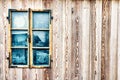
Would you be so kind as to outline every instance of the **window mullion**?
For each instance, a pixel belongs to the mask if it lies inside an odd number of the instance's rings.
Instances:
[[[12,17],[11,19],[12,15],[12,12],[10,10],[10,17],[9,15],[10,19],[10,24],[9,28],[10,34],[9,33],[10,38],[9,39],[10,44],[9,48],[10,46],[9,51],[10,62],[10,66],[12,63],[12,52],[11,47],[12,43],[11,42],[12,38],[11,33],[12,32],[11,29],[12,23],[11,25],[12,21]]]
[[[29,41],[30,39],[29,44],[29,65],[31,69],[32,67],[32,11],[33,10],[29,9],[29,37],[30,37]]]

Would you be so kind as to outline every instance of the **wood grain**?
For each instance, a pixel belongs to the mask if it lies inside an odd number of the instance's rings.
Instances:
[[[117,47],[118,49],[117,44],[117,38],[118,40],[117,35],[118,25],[117,27],[118,23],[118,20],[117,22],[118,18],[118,3],[114,1],[112,1],[111,8],[111,13],[110,11],[111,15],[111,27],[110,34],[111,32],[110,39],[110,48],[109,46],[110,50],[110,68],[109,72],[110,72],[109,76],[110,78],[108,79],[113,80],[117,80]]]
[[[109,74],[110,69],[109,71],[110,68],[109,63],[110,65],[110,59],[109,61],[110,57],[110,52],[109,54],[110,47],[109,49],[110,45],[109,47],[110,43],[109,45],[110,37],[110,31],[111,25],[110,27],[111,22],[110,24],[111,17],[110,14],[111,16],[110,10],[111,12],[111,1],[105,0],[106,1],[102,1],[102,38],[101,42],[102,40],[101,47],[101,79],[103,80],[107,80],[108,79],[109,80],[109,76],[110,72]]]
[[[120,78],[120,33],[119,35],[120,29],[120,2],[119,0],[118,9],[118,32],[117,30],[118,34],[117,32],[118,36],[118,42],[117,40],[118,44],[117,55],[118,55],[117,60],[117,80],[119,80]]]
[[[72,8],[73,6],[71,13],[72,13],[71,17],[72,21],[72,28],[71,26],[72,34],[71,32],[72,37],[72,41],[71,45],[72,43],[71,50],[72,48],[71,55],[71,80],[80,80],[81,78],[81,69],[82,63],[81,65],[82,60],[81,62],[82,58],[81,60],[82,50],[81,52],[82,47],[81,42],[82,44],[82,28],[81,23],[82,19],[81,21],[82,17],[82,14],[81,16],[82,12],[82,7],[81,3],[82,5],[81,1],[74,1],[72,4]]]
[[[0,80],[120,80],[120,33],[120,1],[116,0],[0,0],[0,57],[1,55],[0,62]],[[6,18],[8,15],[8,9],[11,9],[9,8],[16,9],[26,9],[26,10],[30,8],[33,9],[51,9],[53,18],[52,23],[52,40],[53,38],[52,45],[53,51],[51,57],[51,67],[49,68],[38,69],[22,68],[8,68],[9,62],[6,57],[9,57],[9,50],[8,46],[10,45],[9,40],[10,35],[9,28],[9,24],[7,19]]]
[[[95,67],[96,69],[95,74],[96,72],[95,76],[95,80],[101,80],[101,38],[102,24],[102,1],[96,1],[96,58],[94,59],[95,61]]]
[[[90,75],[88,74],[89,72],[89,63],[90,57],[89,59],[90,52],[89,54],[90,49],[89,45],[90,47],[90,38],[89,34],[90,24],[90,16],[89,18],[90,14],[90,2],[86,1],[83,1],[82,4],[82,20],[81,18],[82,22],[82,50],[81,48],[82,52],[82,63],[81,61],[82,64],[81,69],[82,67],[81,71],[82,69],[82,79],[85,80],[89,80],[88,76]]]
[[[0,10],[1,8],[0,13],[0,25],[1,23],[0,28],[1,28],[0,31],[0,38],[1,36],[0,41],[0,52],[1,50],[0,55],[1,55],[0,62],[0,80],[5,80],[5,70],[4,72],[5,68],[5,63],[3,63],[5,60],[5,53],[4,55],[5,51],[5,29],[3,25],[3,15],[4,17],[3,12],[4,9],[2,8],[4,8],[1,0],[0,2]]]

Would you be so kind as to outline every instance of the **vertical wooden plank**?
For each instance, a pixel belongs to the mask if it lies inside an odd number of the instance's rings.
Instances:
[[[11,8],[14,9],[21,9],[22,7],[22,5],[21,0],[12,0],[11,3]]]
[[[90,13],[90,2],[88,1],[83,1],[82,4],[82,63],[81,61],[82,65],[81,67],[82,67],[81,71],[82,69],[82,79],[85,80],[89,80],[88,75],[89,77],[88,71],[89,73],[89,54],[90,56],[89,51],[90,51],[89,46],[90,43],[88,42],[90,41],[89,38],[89,31],[90,27],[89,29],[90,25],[89,26],[90,22],[90,17],[89,19]]]
[[[110,43],[109,45],[110,39],[110,32],[111,24],[110,26],[111,22],[110,24],[111,15],[110,17],[111,12],[110,14],[111,10],[111,1],[105,0],[106,1],[102,1],[102,36],[101,51],[101,79],[104,80],[109,80],[109,76],[110,72],[109,73],[110,69],[110,66],[109,68],[110,61],[109,63],[110,59],[110,54],[109,50],[110,48],[109,47]]]
[[[28,10],[29,6],[29,0],[21,0],[22,2],[22,9]]]
[[[8,67],[9,63],[9,60],[7,60],[7,57],[9,57],[9,48],[7,47],[9,47],[8,43],[9,45],[8,38],[9,40],[8,36],[9,37],[8,33],[9,35],[9,30],[8,32],[9,28],[8,23],[9,25],[7,18],[6,18],[8,15],[8,9],[11,8],[11,0],[9,1],[5,0],[1,0],[2,2],[3,9],[2,16],[2,20],[3,26],[1,27],[4,27],[4,33],[3,31],[4,35],[3,33],[4,37],[4,49],[2,49],[6,51],[2,54],[3,56],[3,64],[4,62],[3,68],[4,66],[3,70],[5,71],[5,80],[12,80],[12,76],[8,75],[10,74],[11,71],[12,73],[12,70],[9,70],[9,65]]]
[[[64,53],[64,72],[65,70],[64,75],[64,80],[71,80],[71,26],[72,28],[71,23],[71,1],[67,0],[65,2],[65,13],[62,14],[64,14],[65,22],[65,26],[63,26],[64,28],[63,27],[64,32],[63,30],[63,35],[65,35],[64,38],[64,46],[63,44],[64,48],[64,51],[63,49]]]
[[[43,4],[44,4],[42,0],[35,0],[34,3],[35,4],[34,7],[36,9],[42,9]]]
[[[117,80],[120,80],[120,2],[119,0],[118,13],[118,57],[117,58],[118,60],[117,65],[118,63],[117,76]]]
[[[22,80],[28,80],[29,78],[29,69],[22,69]]]
[[[1,23],[0,28],[0,57],[1,55],[0,62],[0,80],[5,80],[5,61],[4,63],[5,59],[5,28],[3,22],[3,15],[4,17],[3,12],[4,8],[2,2],[2,0],[0,0],[0,10],[1,8],[0,13],[0,25]]]
[[[117,26],[118,22],[117,24],[118,16],[118,5],[117,1],[112,1],[112,5],[110,6],[112,6],[111,13],[111,26],[110,33],[111,31],[110,40],[110,68],[109,73],[110,71],[109,78],[111,80],[117,80],[117,28],[118,30]]]
[[[29,3],[27,5],[30,7],[28,8],[34,9],[35,3],[35,1],[33,0],[29,0]]]
[[[95,4],[96,6],[96,1],[90,1],[90,9],[91,7],[90,14],[90,25],[89,32],[90,44],[89,42],[90,46],[90,53],[89,58],[90,56],[89,64],[90,62],[90,67],[89,70],[90,68],[89,73],[89,79],[91,80],[95,80],[96,68],[95,67],[96,59],[95,61],[96,55],[96,8]]]
[[[98,0],[96,1],[90,1],[90,8],[91,6],[90,15],[90,27],[89,31],[90,29],[90,35],[89,33],[90,37],[89,35],[90,39],[90,61],[89,76],[89,80],[100,80],[101,76],[100,77],[101,73],[101,66],[100,68],[101,60],[101,26],[102,22],[100,22],[102,18],[101,19],[102,15],[101,17],[102,11],[102,1],[98,1]]]
[[[81,6],[82,2],[83,1],[72,1],[72,13],[71,17],[72,23],[71,31],[73,31],[71,33],[72,37],[71,46],[72,44],[71,51],[72,49],[71,54],[71,80],[80,80],[81,78],[81,64],[82,66],[81,62],[81,58],[82,52],[81,51],[82,47],[81,42],[82,44],[82,34],[81,30],[82,32],[81,21],[82,17],[81,19],[82,14],[81,16],[82,12],[82,9],[81,11],[82,4]]]
[[[102,29],[101,31],[102,27],[102,1],[98,1],[96,0],[96,56],[95,60],[96,60],[95,64],[96,72],[95,76],[95,80],[101,80],[101,33]]]
[[[62,14],[62,19],[63,17],[62,22],[62,36],[63,34],[62,38],[62,42],[63,46],[62,45],[63,49],[62,47],[63,52],[63,56],[61,57],[63,57],[63,61],[64,61],[62,65],[64,66],[61,68],[65,69],[65,64],[64,65],[65,61],[65,57],[64,59],[65,53],[65,42],[64,44],[65,38],[65,33],[64,35],[65,31],[66,21],[65,23],[66,19],[65,17],[67,16],[65,15],[66,9],[66,3],[65,2],[67,1],[62,1],[62,11],[63,9]],[[66,80],[64,78],[65,74],[65,70],[63,72],[64,75],[62,76],[63,78],[61,79]]]
[[[51,0],[41,0],[42,3],[41,8],[44,9],[51,9],[52,7],[52,3],[55,1]]]
[[[77,4],[78,6],[77,2],[73,1],[72,4],[72,10],[71,19],[72,23],[71,26],[72,26],[71,30],[72,34],[71,32],[72,38],[71,43],[72,47],[70,48],[72,48],[71,55],[72,56],[71,59],[71,79],[74,80],[75,76],[75,67],[76,69],[75,64],[75,56],[77,52],[77,48],[76,50],[77,44],[77,39],[78,35],[76,34],[78,34],[76,30],[77,26],[76,25],[76,20],[75,22],[77,15],[78,17],[77,10]],[[74,30],[73,28],[74,26]]]
[[[22,69],[18,69],[17,67],[16,72],[16,80],[22,80]]]
[[[82,64],[83,66],[82,61],[82,34],[83,36],[82,31],[82,8],[83,4],[81,3],[84,1],[79,1],[78,6],[79,6],[77,10],[78,11],[77,15],[78,13],[78,16],[76,20],[76,23],[80,24],[78,26],[78,34],[77,32],[78,38],[78,44],[77,42],[78,51],[77,49],[78,52],[76,56],[77,58],[78,56],[78,61],[76,58],[76,66],[75,70],[76,68],[75,74],[76,72],[75,77],[79,77],[74,79],[77,80],[82,80],[83,79],[82,72]],[[77,28],[76,27],[76,29],[77,29]]]
[[[65,27],[65,25],[63,25],[64,20],[62,19],[65,19],[65,15],[63,18],[64,13],[62,12],[65,12],[65,6],[64,9],[62,4],[66,1],[55,0],[51,3],[54,3],[52,4],[52,8],[53,22],[53,53],[52,54],[53,62],[52,67],[53,65],[53,71],[52,69],[53,73],[52,71],[53,76],[53,80],[64,80],[64,57],[63,48],[64,48],[63,41],[64,43],[63,38],[63,27]]]

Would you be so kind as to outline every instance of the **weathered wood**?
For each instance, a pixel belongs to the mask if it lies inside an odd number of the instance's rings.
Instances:
[[[5,53],[4,55],[5,51],[5,29],[3,25],[3,15],[4,17],[3,12],[4,8],[1,0],[0,2],[0,10],[1,8],[0,13],[0,25],[1,23],[0,28],[0,56],[1,54],[0,63],[0,80],[5,80],[5,61],[4,63],[5,59]]]
[[[63,33],[64,29],[63,29],[65,26],[64,22],[66,21],[64,21],[65,17],[65,12],[64,14],[65,10],[65,5],[63,8],[63,6],[65,3],[65,1],[61,2],[63,1],[58,0],[54,0],[52,6],[53,23],[52,25],[53,27],[53,51],[52,56],[53,60],[53,64],[52,67],[53,65],[53,70],[52,75],[53,73],[53,79],[56,80],[60,80],[58,79],[63,80],[64,80],[64,74],[63,76],[64,72],[64,52],[63,54],[64,48],[64,42],[63,44],[64,40],[63,39],[64,35]]]
[[[120,33],[120,1],[116,0],[62,0],[0,0],[0,57],[1,55],[0,62],[0,80],[120,80]],[[53,32],[52,36],[53,40],[52,45],[53,51],[51,57],[51,67],[49,68],[38,69],[22,68],[10,68],[8,67],[9,61],[8,62],[7,58],[9,55],[9,48],[8,46],[10,45],[9,40],[10,35],[9,26],[8,20],[6,18],[8,15],[8,9],[11,9],[9,8],[16,9],[30,9],[28,8],[41,10],[44,9],[51,9],[53,18],[52,23],[52,32]]]
[[[119,80],[120,78],[120,33],[119,35],[120,29],[120,0],[119,2],[118,5],[119,3],[118,10],[118,34],[117,32],[118,36],[118,42],[117,40],[118,44],[118,48],[117,53],[118,55],[117,60],[118,58],[117,63],[117,80]]]
[[[111,24],[110,37],[110,46],[109,44],[110,48],[109,46],[110,50],[109,48],[110,54],[110,63],[109,76],[109,80],[117,80],[117,47],[118,49],[117,44],[117,38],[118,40],[117,36],[118,38],[117,33],[118,29],[117,31],[118,27],[117,29],[118,25],[117,27],[118,23],[118,3],[116,1],[112,1],[111,8],[111,13],[110,11],[111,15]]]
[[[110,54],[109,52],[110,48],[109,47],[110,43],[109,45],[110,37],[110,29],[111,27],[110,22],[111,18],[110,13],[111,15],[110,11],[111,13],[111,1],[105,0],[106,1],[102,1],[102,38],[101,42],[102,40],[101,47],[101,79],[103,80],[107,80],[108,79],[109,80],[109,76],[110,72],[109,74],[110,67],[109,65],[110,63],[110,59],[109,61],[110,58]]]
[[[72,44],[71,50],[72,48],[71,55],[71,80],[80,80],[81,78],[81,66],[82,66],[81,62],[82,58],[81,60],[82,50],[81,52],[82,47],[81,42],[82,44],[82,29],[81,24],[82,14],[81,16],[82,12],[82,7],[81,3],[82,5],[81,1],[74,1],[72,4],[72,12],[71,10],[72,16],[71,14],[72,25],[71,29],[72,31],[71,36],[72,34],[72,41],[71,46]]]
[[[82,63],[81,61],[82,64],[81,69],[82,67],[81,71],[82,69],[81,75],[82,73],[82,79],[85,80],[89,80],[88,75],[89,77],[88,71],[89,73],[89,63],[90,57],[89,59],[90,52],[89,54],[90,49],[89,45],[90,47],[89,43],[90,45],[90,41],[89,37],[90,39],[89,35],[90,23],[90,16],[89,18],[90,14],[90,2],[86,1],[83,1],[82,4],[82,20],[81,18],[82,22],[82,50],[81,48],[82,52]]]
[[[71,27],[71,1],[67,0],[65,1],[67,2],[62,1],[65,3],[65,7],[62,8],[65,8],[65,13],[62,14],[66,16],[64,17],[65,19],[65,24],[63,30],[64,30],[63,35],[65,35],[63,38],[64,41],[63,42],[64,46],[63,44],[64,48],[63,50],[64,52],[63,51],[64,57],[64,64],[63,62],[64,66],[64,80],[71,80],[71,70],[68,69],[71,69],[71,44],[68,42],[71,42],[71,31],[72,33],[71,29],[72,25]]]
[[[89,73],[90,71],[89,76],[90,76],[89,79],[91,80],[95,80],[96,70],[95,64],[96,62],[96,56],[97,58],[96,53],[96,8],[95,4],[96,6],[96,1],[91,1],[90,4],[90,10],[91,8],[90,13],[90,24],[89,33],[90,41],[89,46],[90,44],[90,48],[89,52],[90,50],[89,56],[90,60],[89,58]]]
[[[101,36],[102,22],[102,1],[96,1],[96,56],[94,60],[95,60],[95,69],[96,67],[95,76],[95,80],[101,80]]]
[[[9,26],[8,22],[6,18],[8,15],[8,9],[11,8],[11,1],[5,1],[7,0],[4,1],[2,0],[3,11],[2,16],[3,21],[1,22],[3,23],[2,28],[3,26],[5,33],[4,31],[4,35],[3,40],[5,37],[5,42],[4,46],[6,46],[2,48],[2,50],[5,49],[5,51],[2,55],[6,56],[4,57],[3,58],[4,61],[2,61],[6,64],[3,66],[5,74],[5,79],[7,80],[12,79],[13,75],[10,76],[10,72],[12,72],[11,68],[10,70],[9,67],[9,62],[7,58],[8,56],[9,58],[9,46],[8,41],[9,43],[9,38],[7,38],[11,36],[8,35],[10,31],[9,30]]]

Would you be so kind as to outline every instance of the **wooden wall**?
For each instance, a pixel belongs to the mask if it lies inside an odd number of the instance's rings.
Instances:
[[[120,1],[116,0],[111,1],[109,0],[90,0],[92,1],[84,0],[85,1],[77,0],[0,0],[0,80],[120,80]],[[8,9],[26,9],[30,8],[35,9],[51,9],[53,17],[54,17],[52,22],[53,30],[53,51],[52,56],[53,62],[51,62],[52,66],[48,69],[44,69],[14,68],[9,68],[8,66],[9,62],[7,59],[8,55],[9,57],[8,48],[9,43],[8,40],[9,35],[8,26],[8,22],[6,18],[8,15]]]

